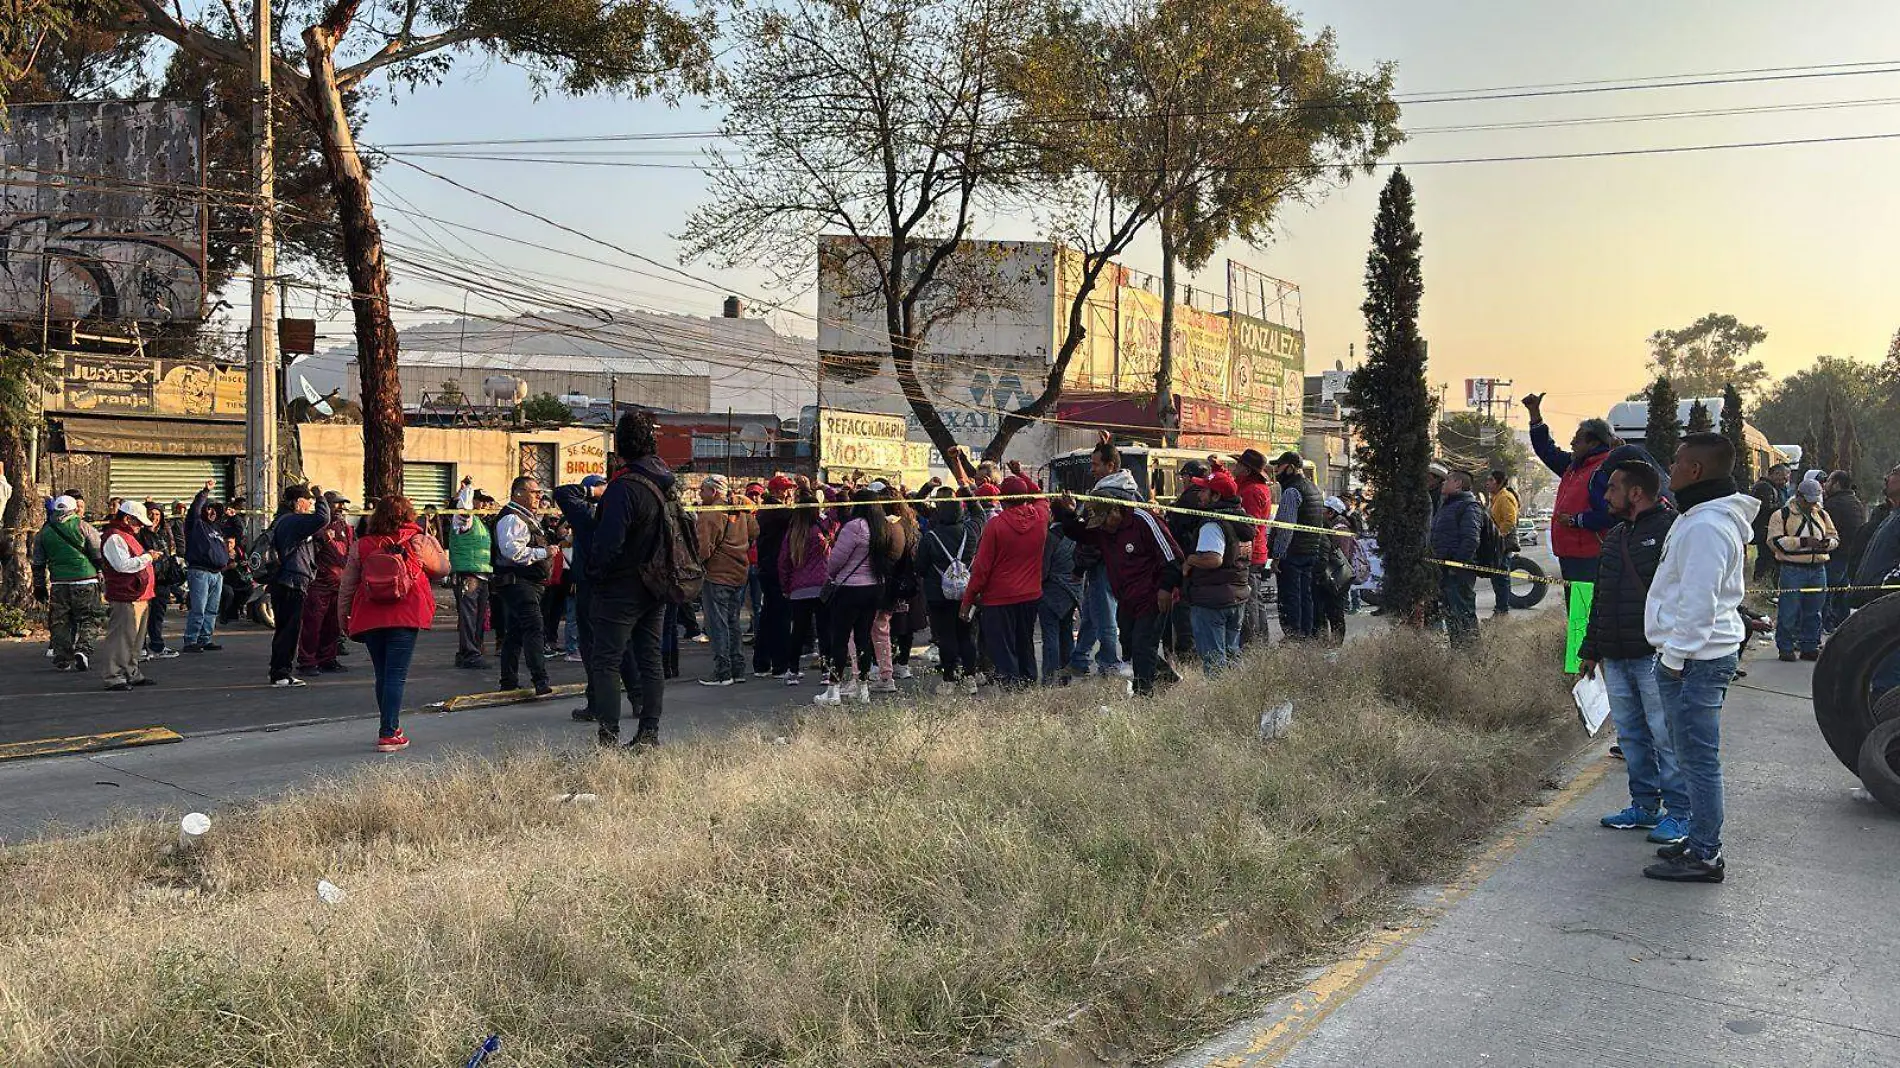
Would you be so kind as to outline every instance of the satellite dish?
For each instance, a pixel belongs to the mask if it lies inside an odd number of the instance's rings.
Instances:
[[[333,410],[318,392],[310,385],[305,377],[300,375],[298,379],[300,387],[305,398],[311,405],[314,411],[326,418],[334,415]]]

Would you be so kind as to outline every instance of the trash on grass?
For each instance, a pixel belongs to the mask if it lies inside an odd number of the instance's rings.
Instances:
[[[1263,740],[1274,740],[1285,734],[1291,725],[1294,711],[1293,701],[1284,701],[1279,704],[1262,712],[1259,721],[1259,734]]]
[[[329,905],[338,905],[348,896],[343,889],[325,880],[320,879],[317,884],[317,896],[322,903]]]

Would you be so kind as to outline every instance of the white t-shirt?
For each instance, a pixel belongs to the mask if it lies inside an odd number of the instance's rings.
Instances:
[[[1199,530],[1195,553],[1226,553],[1226,536],[1219,522],[1210,521],[1204,523]]]

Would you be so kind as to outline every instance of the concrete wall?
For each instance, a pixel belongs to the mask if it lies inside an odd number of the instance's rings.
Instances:
[[[494,403],[483,395],[482,384],[485,376],[509,374],[526,380],[530,397],[548,392],[557,398],[577,392],[603,401],[617,389],[620,402],[672,411],[701,412],[709,410],[712,391],[710,377],[698,375],[609,374],[603,371],[562,371],[520,366],[503,370],[430,366],[401,366],[400,371],[402,403],[407,406],[422,405],[425,394],[431,402],[439,401],[445,382],[454,382],[473,407],[489,407]],[[360,380],[353,361],[344,376],[345,397],[359,402]]]
[[[606,439],[600,428],[566,428],[521,433],[496,429],[453,429],[408,427],[405,432],[404,462],[433,462],[454,464],[457,484],[463,476],[473,476],[476,485],[499,499],[506,497],[509,482],[520,472],[520,446],[525,443],[551,443],[557,445],[557,482],[576,482],[587,473],[605,473]],[[354,501],[363,502],[362,459],[362,427],[350,425],[304,424],[297,427],[306,479],[328,489],[335,489]],[[418,506],[438,502],[417,501]]]

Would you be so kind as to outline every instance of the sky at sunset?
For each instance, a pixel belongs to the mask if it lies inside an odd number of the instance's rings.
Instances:
[[[1454,383],[1469,375],[1498,375],[1552,394],[1546,408],[1559,415],[1597,414],[1641,384],[1647,334],[1720,310],[1766,327],[1769,338],[1756,352],[1780,376],[1824,353],[1876,361],[1900,323],[1900,136],[1885,140],[1603,159],[1413,166],[1427,285],[1422,327],[1432,346],[1431,380]],[[1349,63],[1396,62],[1401,93],[1900,60],[1900,4],[1867,0],[1798,5],[1752,0],[1578,4],[1501,0],[1308,2],[1297,4],[1310,26],[1332,25]],[[1407,107],[1402,124],[1416,133],[1391,158],[1408,162],[1900,133],[1900,73]],[[717,118],[695,103],[671,110],[651,101],[533,99],[516,72],[466,63],[446,86],[375,102],[363,139],[372,144],[486,137],[530,137],[711,129]],[[417,159],[458,180],[670,264],[678,261],[672,234],[704,194],[694,170],[556,166],[488,161]],[[1272,244],[1228,253],[1303,287],[1310,371],[1329,365],[1363,340],[1361,276],[1382,170],[1311,207],[1290,210]],[[462,253],[456,237],[518,266],[573,278],[629,307],[716,315],[719,296],[688,283],[640,276],[470,235],[428,230],[428,237]],[[379,178],[381,206],[420,211],[648,271],[631,260],[502,210],[393,164]],[[1425,133],[1430,127],[1868,100],[1835,108],[1532,129]],[[459,308],[461,294],[404,280],[397,267],[398,297]],[[762,274],[691,269],[733,291],[767,297]],[[421,221],[391,211],[392,241],[427,248]],[[1043,236],[997,219],[982,236],[1023,240]],[[1143,269],[1159,267],[1151,240],[1123,260]],[[691,163],[689,141],[667,143],[671,163]],[[809,336],[812,323],[787,314],[776,325]],[[1218,262],[1202,281],[1219,284]],[[791,304],[809,313],[809,294]],[[347,333],[340,319],[325,334]]]

